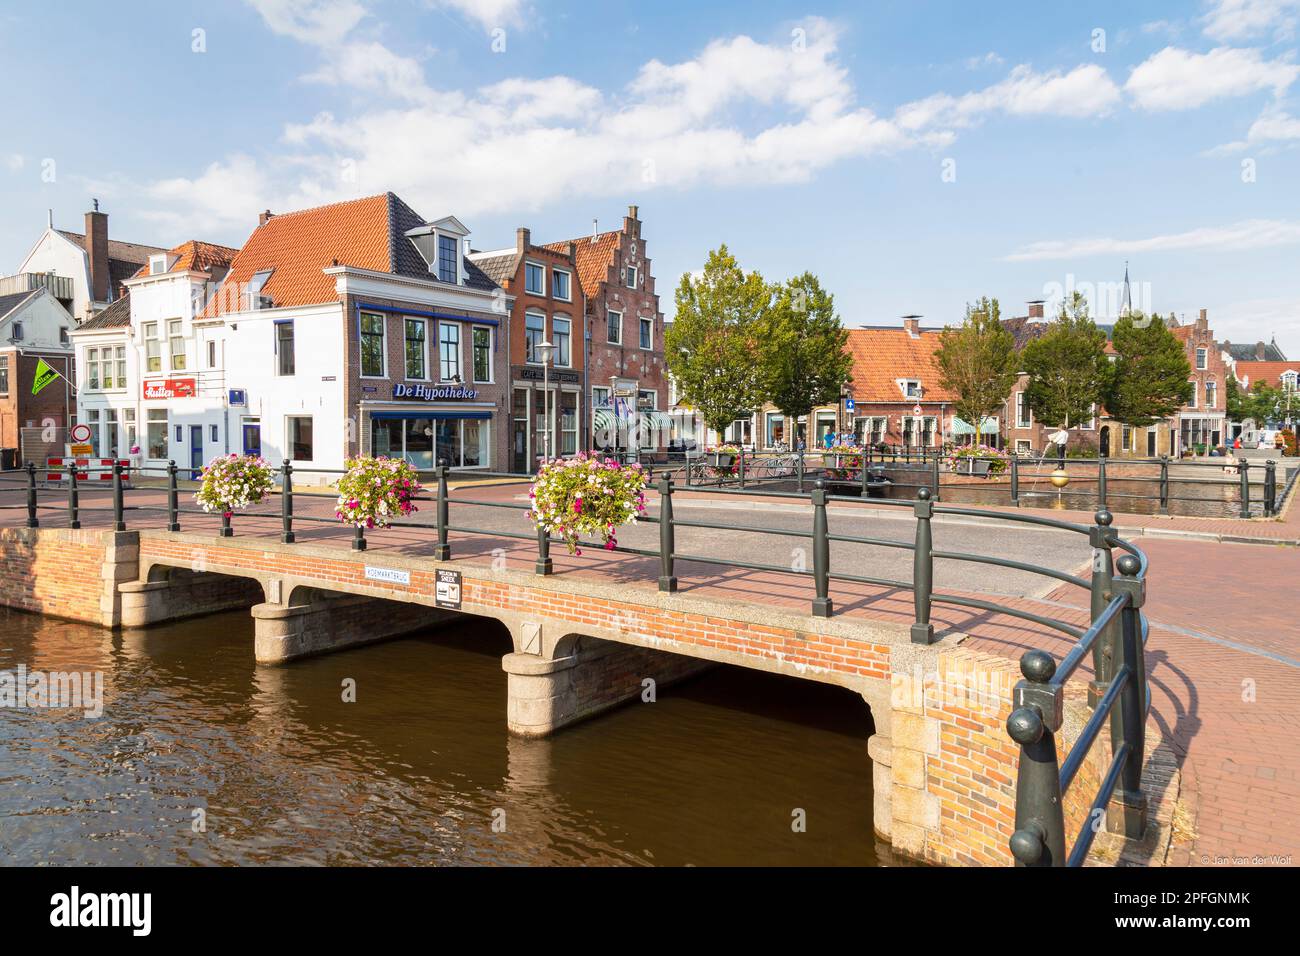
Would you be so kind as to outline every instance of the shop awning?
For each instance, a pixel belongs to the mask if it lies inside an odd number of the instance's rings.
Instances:
[[[958,417],[954,416],[952,420],[952,433],[955,435],[971,435],[975,434],[975,429],[968,423]],[[985,419],[980,430],[980,434],[995,436],[999,434],[998,424],[995,420],[989,419]]]
[[[608,409],[596,409],[593,416],[593,428],[597,430],[606,430],[618,427],[634,427],[638,423],[631,412],[620,420],[616,420],[613,411]],[[654,410],[643,410],[634,414],[639,417],[639,425],[662,429],[671,428],[673,423],[672,417],[662,411]]]
[[[379,419],[389,420],[416,419],[451,420],[460,419],[489,419],[493,416],[491,412],[479,410],[427,410],[414,408],[409,411],[374,411],[369,413],[372,420]]]

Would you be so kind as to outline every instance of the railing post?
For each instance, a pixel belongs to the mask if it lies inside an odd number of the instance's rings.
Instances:
[[[364,527],[361,523],[354,526],[354,536],[351,545],[351,549],[355,551],[364,551],[367,547],[367,543],[364,533]]]
[[[1161,456],[1160,471],[1160,479],[1159,492],[1160,496],[1159,507],[1159,514],[1168,516],[1169,512],[1169,459],[1168,455]]]
[[[167,468],[168,482],[167,500],[168,504],[168,523],[167,530],[174,532],[181,530],[179,519],[178,468],[174,460],[169,460]]]
[[[39,528],[38,511],[38,496],[36,482],[36,467],[34,463],[29,461],[26,466],[28,482],[27,495],[27,508],[28,514],[26,528]]]
[[[1019,479],[1018,456],[1013,454],[1010,464],[1010,484],[1011,504],[1019,508]]]
[[[802,494],[804,490],[805,468],[805,451],[799,450],[797,459],[798,493]]]
[[[115,458],[113,464],[113,473],[112,483],[114,522],[114,530],[118,532],[126,531],[124,518],[123,487],[121,460]]]
[[[70,529],[80,529],[81,525],[79,519],[79,498],[77,473],[75,460],[69,460],[68,470],[69,488],[68,502],[70,522]]]
[[[435,559],[441,561],[450,560],[450,546],[448,540],[449,510],[448,467],[445,461],[439,461],[437,472],[437,503],[436,517],[438,541],[434,553]]]
[[[1119,814],[1107,813],[1107,827],[1111,832],[1120,833],[1131,839],[1140,839],[1145,831],[1147,816],[1147,798],[1140,786],[1145,757],[1145,727],[1147,716],[1147,684],[1145,670],[1141,608],[1145,598],[1145,581],[1137,576],[1141,564],[1135,556],[1126,553],[1115,562],[1120,575],[1114,582],[1116,593],[1128,594],[1129,600],[1121,611],[1122,651],[1124,664],[1132,674],[1117,702],[1119,713],[1119,738],[1112,737],[1112,745],[1115,750],[1123,743],[1129,748],[1121,773],[1120,782],[1112,802]],[[1112,721],[1112,735],[1117,729]]]
[[[745,450],[742,443],[739,447],[739,486],[741,490],[745,490],[746,480]]]
[[[1107,460],[1105,456],[1100,456],[1098,460],[1098,502],[1097,506],[1100,512],[1107,510],[1108,506],[1107,469]]]
[[[292,476],[293,468],[290,460],[284,459],[282,463],[282,485],[281,489],[282,513],[282,532],[281,537],[282,543],[294,543],[295,537],[292,525],[293,521],[293,491]]]
[[[1268,460],[1265,465],[1264,500],[1264,515],[1270,517],[1274,515],[1276,510],[1276,461]]]
[[[221,518],[221,525],[219,533],[220,537],[233,537],[233,529],[231,524],[232,512],[223,510]]]
[[[860,496],[865,499],[869,496],[869,471],[868,450],[864,449],[859,460],[861,473],[860,475],[861,489]]]
[[[1104,509],[1095,513],[1095,524],[1090,530],[1090,541],[1093,551],[1091,584],[1090,620],[1095,622],[1105,610],[1114,596],[1112,584],[1114,570],[1112,544],[1115,533],[1112,529],[1113,515]],[[1092,651],[1094,677],[1088,688],[1088,705],[1093,708],[1105,693],[1116,671],[1120,654],[1118,621],[1112,621],[1094,643]]]
[[[550,547],[549,534],[538,521],[537,526],[538,558],[535,567],[535,573],[539,575],[550,575],[553,571],[553,564],[550,554]]]
[[[940,501],[940,466],[939,457],[937,451],[933,459],[932,470],[932,489],[933,501]]]
[[[934,627],[930,621],[933,585],[933,543],[931,521],[933,505],[929,488],[919,488],[914,509],[917,524],[914,551],[913,585],[915,612],[915,620],[911,627],[911,642],[921,644],[930,644],[934,642]]]
[[[1241,497],[1241,502],[1240,517],[1245,518],[1250,518],[1249,460],[1244,457],[1239,462]]]
[[[1020,670],[1025,679],[1016,684],[1013,699],[1015,708],[1007,719],[1006,728],[1011,737],[1020,747],[1016,784],[1015,829],[1009,841],[1011,853],[1020,867],[1062,867],[1066,862],[1064,820],[1060,786],[1060,774],[1055,737],[1062,724],[1062,691],[1049,683],[1056,672],[1056,662],[1049,653],[1031,649],[1020,658]]]
[[[833,601],[828,597],[829,585],[829,569],[830,559],[826,502],[827,496],[824,480],[819,478],[811,495],[814,510],[813,535],[813,567],[816,596],[812,603],[812,615],[822,617],[831,617],[833,610]]]
[[[672,497],[673,485],[669,475],[666,471],[661,477],[659,483],[660,506],[659,521],[660,543],[660,564],[659,590],[665,592],[676,592],[678,583],[674,573],[674,562],[675,540]]]

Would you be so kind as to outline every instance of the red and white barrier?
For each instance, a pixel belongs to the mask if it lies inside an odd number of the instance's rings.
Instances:
[[[72,465],[77,469],[79,481],[95,480],[112,482],[114,458],[91,458],[49,457],[47,461],[47,467],[65,469]],[[62,481],[68,479],[68,470],[50,471],[45,477],[47,481]],[[122,476],[124,484],[130,484],[129,459],[118,459],[123,469]]]

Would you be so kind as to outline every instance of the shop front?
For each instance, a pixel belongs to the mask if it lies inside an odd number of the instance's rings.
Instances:
[[[583,392],[580,371],[552,368],[544,374],[541,367],[525,365],[512,367],[510,471],[525,474],[534,472],[539,459],[548,453],[553,457],[572,456],[579,451],[580,422]],[[547,414],[550,418],[550,438],[547,442]]]
[[[479,391],[462,385],[448,386],[399,383],[393,386],[393,401],[362,402],[362,420],[370,455],[403,458],[419,471],[431,471],[440,461],[455,469],[490,469],[492,465],[493,422],[495,407],[491,402],[476,401]]]

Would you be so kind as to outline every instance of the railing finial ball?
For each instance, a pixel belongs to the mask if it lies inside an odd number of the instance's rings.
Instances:
[[[1022,655],[1020,662],[1020,669],[1024,677],[1033,683],[1046,683],[1054,676],[1056,669],[1056,662],[1050,654],[1041,650],[1031,650]]]
[[[1021,707],[1011,712],[1007,719],[1006,728],[1009,735],[1016,743],[1026,746],[1036,743],[1042,738],[1045,728],[1042,718],[1037,710],[1029,707]]]
[[[1129,554],[1125,554],[1118,559],[1116,563],[1117,570],[1124,576],[1137,576],[1141,566],[1140,562],[1136,556]]]
[[[1042,856],[1043,842],[1041,835],[1037,832],[1026,829],[1015,830],[1010,839],[1010,848],[1013,856],[1016,860],[1025,865],[1032,865],[1038,862]]]
[[[815,483],[815,488],[819,490],[824,490],[826,485],[824,479],[818,478]]]
[[[1094,519],[1097,525],[1107,527],[1111,525],[1114,519],[1112,513],[1107,510],[1103,509],[1095,512]]]
[[[920,500],[930,500],[932,494],[929,488],[921,487],[917,492],[917,498]]]

